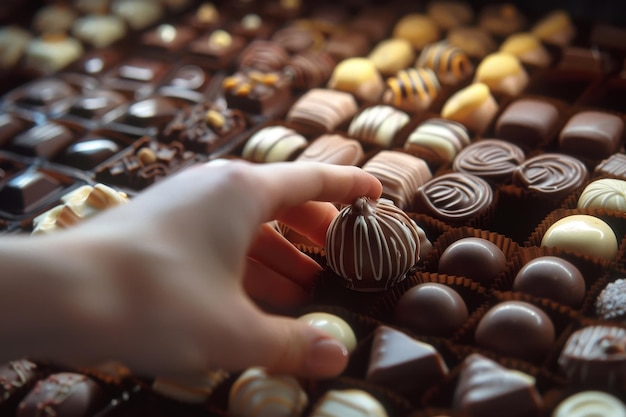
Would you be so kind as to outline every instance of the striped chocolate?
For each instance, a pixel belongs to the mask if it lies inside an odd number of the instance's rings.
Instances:
[[[406,111],[413,112],[418,112],[428,108],[439,92],[441,88],[439,81],[433,70],[429,68],[410,68],[398,71],[396,75],[387,80],[387,88],[383,96],[383,102]]]
[[[456,122],[443,119],[433,118],[422,122],[410,135],[404,147],[407,151],[414,153],[425,160],[431,165],[436,166],[451,162],[460,151],[465,147],[470,144],[470,138],[468,130],[462,125]]]
[[[369,143],[385,147],[390,147],[397,133],[410,121],[410,117],[405,113],[386,105],[375,105],[364,110],[354,118],[350,124],[348,131],[349,136],[358,140]]]
[[[452,45],[446,41],[440,41],[426,46],[421,52],[416,64],[417,67],[423,67],[432,69],[437,75],[440,81],[445,84],[454,84],[470,76],[474,69],[472,64],[467,54],[457,47]]]
[[[287,161],[296,153],[302,150],[308,143],[305,138],[293,130],[282,126],[271,126],[262,129],[255,133],[246,143],[244,147],[242,156],[246,159],[255,162],[272,162]]]

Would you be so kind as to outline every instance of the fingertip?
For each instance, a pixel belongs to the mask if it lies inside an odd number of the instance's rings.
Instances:
[[[308,377],[319,378],[329,378],[341,374],[346,367],[348,362],[349,354],[348,350],[342,343],[335,339],[331,338],[320,338],[311,344],[305,357],[305,364],[304,369]]]

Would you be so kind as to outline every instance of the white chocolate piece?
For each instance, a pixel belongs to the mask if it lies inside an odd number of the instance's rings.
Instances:
[[[229,374],[223,370],[216,370],[208,373],[201,378],[190,380],[176,380],[168,378],[156,377],[152,384],[152,390],[164,396],[181,402],[193,404],[201,404],[207,400],[219,384],[227,378]]]
[[[365,391],[357,389],[350,389],[346,390],[331,390],[324,394],[318,401],[309,417],[389,417],[383,405],[375,398],[370,394]]]
[[[164,12],[163,7],[158,1],[148,0],[116,0],[111,7],[112,12],[125,20],[132,29],[137,30],[142,30],[155,23],[162,18]]]
[[[79,58],[83,52],[83,48],[80,42],[73,38],[62,36],[58,38],[54,37],[44,36],[45,37],[33,39],[27,46],[25,53],[25,66],[42,72],[45,74],[50,74],[63,68]]]
[[[393,32],[393,38],[400,38],[408,40],[416,50],[420,50],[428,44],[439,40],[440,36],[439,28],[433,19],[427,15],[416,13],[406,15],[399,20],[394,27]]]
[[[552,413],[552,417],[594,417],[598,416],[607,417],[626,417],[626,405],[616,397],[608,393],[600,391],[583,391],[572,395],[562,400]]]
[[[313,312],[300,317],[297,319],[308,324],[309,326],[317,328],[327,333],[343,344],[345,346],[349,353],[352,353],[356,347],[357,341],[354,332],[348,323],[338,316],[332,314],[321,312]]]
[[[372,61],[366,58],[349,58],[340,62],[334,69],[330,79],[327,84],[329,88],[346,92],[353,94],[359,100],[367,102],[376,102],[381,96],[385,87],[384,81]]]
[[[29,42],[31,41],[32,35],[27,31],[17,26],[6,26],[0,30],[0,69],[7,69],[16,66],[23,55]]]
[[[352,120],[348,130],[348,135],[353,138],[366,142],[385,147],[391,146],[393,140],[398,132],[410,121],[410,117],[405,113],[386,105],[377,105],[365,109]]]
[[[76,12],[70,7],[62,5],[56,5],[52,4],[44,7],[36,13],[33,19],[33,25],[36,30],[41,33],[63,33],[68,31],[71,27],[74,21],[78,16]]]
[[[608,260],[614,259],[618,251],[618,244],[616,236],[614,232],[608,224],[599,218],[588,215],[572,215],[563,218],[553,224],[545,233],[542,239],[541,246],[554,247],[590,256]]]
[[[467,87],[458,91],[447,100],[443,107],[441,114],[443,118],[452,120],[462,124],[469,130],[474,133],[480,133],[484,131],[498,110],[498,105],[494,98],[491,94],[488,86],[482,83],[473,83]]]
[[[282,126],[272,126],[264,128],[253,134],[245,144],[242,155],[244,158],[254,162],[274,162],[287,161],[296,153],[306,147],[308,143],[305,138],[293,130]]]
[[[462,125],[452,121],[440,119],[429,119],[420,124],[409,136],[404,146],[405,150],[416,153],[425,160],[437,165],[451,162],[462,149],[471,143],[469,133]]]
[[[512,54],[504,52],[496,52],[485,57],[477,67],[474,82],[478,82],[486,84],[492,93],[513,96],[518,95],[528,84],[529,78],[527,73],[516,56]]]
[[[594,181],[585,187],[578,200],[577,208],[598,209],[612,210],[626,212],[626,181],[617,179],[606,178]]]
[[[247,369],[236,381],[230,389],[228,410],[231,417],[299,417],[308,403],[308,396],[294,377],[285,375],[269,375],[264,368],[256,367]]]
[[[86,43],[90,44],[96,48],[103,48],[108,46],[125,36],[126,32],[126,25],[121,17],[114,15],[89,15],[80,18],[75,21],[72,30],[72,34],[77,38]]]

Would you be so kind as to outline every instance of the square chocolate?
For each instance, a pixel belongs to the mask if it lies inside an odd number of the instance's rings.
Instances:
[[[571,117],[561,131],[559,138],[559,147],[564,152],[592,159],[599,159],[606,158],[618,151],[622,143],[624,128],[624,122],[622,118],[614,114],[598,111],[582,111]]]
[[[547,101],[530,98],[516,100],[505,109],[497,120],[495,127],[495,134],[497,138],[502,139],[515,144],[527,150],[532,149],[538,146],[544,145],[550,141],[555,133],[559,119],[559,111],[555,105]]]
[[[35,126],[20,134],[15,137],[9,146],[10,150],[26,156],[47,158],[45,159],[51,159],[75,140],[75,132],[63,125],[52,122]]]
[[[170,67],[169,63],[162,60],[134,57],[118,65],[111,70],[103,77],[102,82],[104,87],[121,92],[128,97],[132,99],[141,99],[151,94],[166,75]]]
[[[25,213],[41,203],[49,196],[53,193],[62,189],[63,185],[59,180],[41,170],[31,167],[9,179],[6,183],[0,185],[0,210],[15,214],[21,214]]]

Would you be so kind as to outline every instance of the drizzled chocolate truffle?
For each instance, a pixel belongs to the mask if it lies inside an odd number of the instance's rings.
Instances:
[[[344,208],[332,221],[327,231],[326,244],[327,262],[331,270],[346,280],[346,286],[359,291],[384,291],[403,279],[406,273],[419,261],[419,235],[413,221],[400,209],[385,199],[373,200],[363,197],[358,199],[351,205]]]

